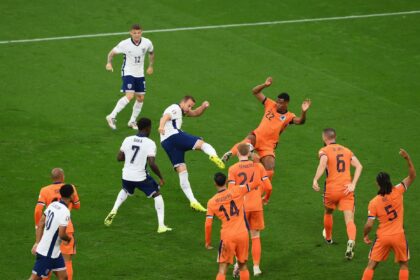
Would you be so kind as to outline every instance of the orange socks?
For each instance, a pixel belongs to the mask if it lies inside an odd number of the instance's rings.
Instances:
[[[218,273],[216,279],[217,280],[225,280],[226,278],[224,274],[222,274]]]
[[[250,275],[248,269],[246,270],[241,270],[240,273],[240,280],[248,280],[250,279]]]
[[[402,268],[399,272],[399,280],[408,280],[409,278],[409,270],[402,270]]]
[[[363,275],[362,280],[371,280],[373,279],[374,271],[374,270],[366,268]]]
[[[256,237],[251,239],[252,241],[252,254],[253,262],[254,266],[259,266],[260,262],[261,254],[261,242],[260,237]]]
[[[65,262],[67,274],[68,276],[68,280],[72,280],[73,278],[73,272],[72,261],[67,261]]]
[[[332,238],[333,220],[333,215],[331,214],[324,214],[324,228],[326,232],[326,238],[327,240],[331,240]],[[348,227],[347,228],[348,230]]]
[[[351,240],[355,241],[356,237],[356,227],[354,222],[350,222],[346,224],[347,229],[348,239]]]

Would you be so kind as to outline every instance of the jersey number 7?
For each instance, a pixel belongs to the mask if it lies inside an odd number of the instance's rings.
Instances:
[[[130,163],[131,163],[133,164],[137,155],[139,150],[140,150],[140,147],[135,145],[133,145],[132,147],[132,151],[133,150],[135,151],[130,161]]]

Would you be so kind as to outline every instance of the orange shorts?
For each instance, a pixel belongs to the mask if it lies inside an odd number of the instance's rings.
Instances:
[[[266,156],[271,156],[275,157],[275,153],[274,151],[277,145],[277,142],[272,140],[273,139],[267,139],[261,136],[260,136],[254,132],[251,133],[256,136],[255,150],[261,158],[265,157]]]
[[[76,254],[76,250],[75,241],[73,233],[68,233],[66,234],[72,237],[70,242],[65,242],[63,241],[60,246],[61,253],[64,254],[68,255],[72,255]]]
[[[220,263],[226,263],[233,264],[234,256],[236,256],[238,262],[244,263],[247,261],[248,257],[249,243],[249,239],[248,232],[244,232],[234,236],[230,236],[226,238],[223,238],[220,242],[217,261]]]
[[[391,250],[394,252],[395,258],[395,262],[404,262],[409,260],[410,256],[407,241],[405,237],[405,233],[399,233],[394,235],[384,236],[378,237],[374,242],[370,251],[369,255],[369,259],[370,259],[376,262],[381,262],[386,260]]]
[[[324,206],[335,210],[338,205],[338,210],[343,211],[349,210],[350,211],[354,211],[355,204],[354,201],[354,193],[350,193],[346,195],[342,192],[334,192],[330,193],[325,193],[323,198],[324,202]]]
[[[264,220],[264,216],[263,211],[248,211],[250,212],[246,212],[246,219],[251,230],[263,230],[265,226]]]

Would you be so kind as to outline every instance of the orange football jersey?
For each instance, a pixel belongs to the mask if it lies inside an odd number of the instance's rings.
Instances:
[[[264,139],[264,141],[269,141],[273,144],[273,149],[276,147],[279,140],[281,134],[293,120],[295,118],[295,114],[287,111],[284,115],[277,112],[277,107],[276,102],[271,99],[267,98],[262,102],[265,108],[265,112],[263,117],[258,127],[254,131],[258,138]]]
[[[349,149],[339,144],[334,143],[326,146],[319,150],[319,157],[325,156],[328,158],[326,174],[326,193],[337,192],[344,192],[346,188],[345,185],[349,184],[352,180],[350,166],[351,168],[351,161],[353,154]]]
[[[245,211],[263,211],[262,197],[264,190],[264,181],[268,180],[267,183],[269,183],[268,177],[266,173],[265,169],[261,163],[255,163],[252,161],[247,160],[245,161],[240,161],[236,163],[229,168],[228,177],[228,184],[240,185],[247,184],[255,182],[258,186],[252,191],[245,195],[244,199]]]
[[[377,236],[379,237],[383,235],[392,235],[404,232],[403,223],[404,216],[403,197],[404,193],[406,189],[403,183],[401,183],[394,187],[391,193],[384,196],[378,195],[370,201],[368,208],[368,218],[377,218],[379,221],[379,225],[377,231]]]

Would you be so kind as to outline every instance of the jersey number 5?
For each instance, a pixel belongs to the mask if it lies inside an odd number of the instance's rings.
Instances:
[[[234,201],[232,199],[230,202],[230,216],[227,212],[226,208],[222,205],[220,206],[219,211],[222,211],[224,214],[227,220],[228,221],[229,221],[231,216],[238,216],[239,214],[239,210],[236,205]]]
[[[388,220],[391,221],[392,221],[398,217],[397,211],[395,209],[394,210],[392,205],[389,205],[385,207],[385,210],[388,216],[392,214],[394,216],[392,217],[388,217]]]

